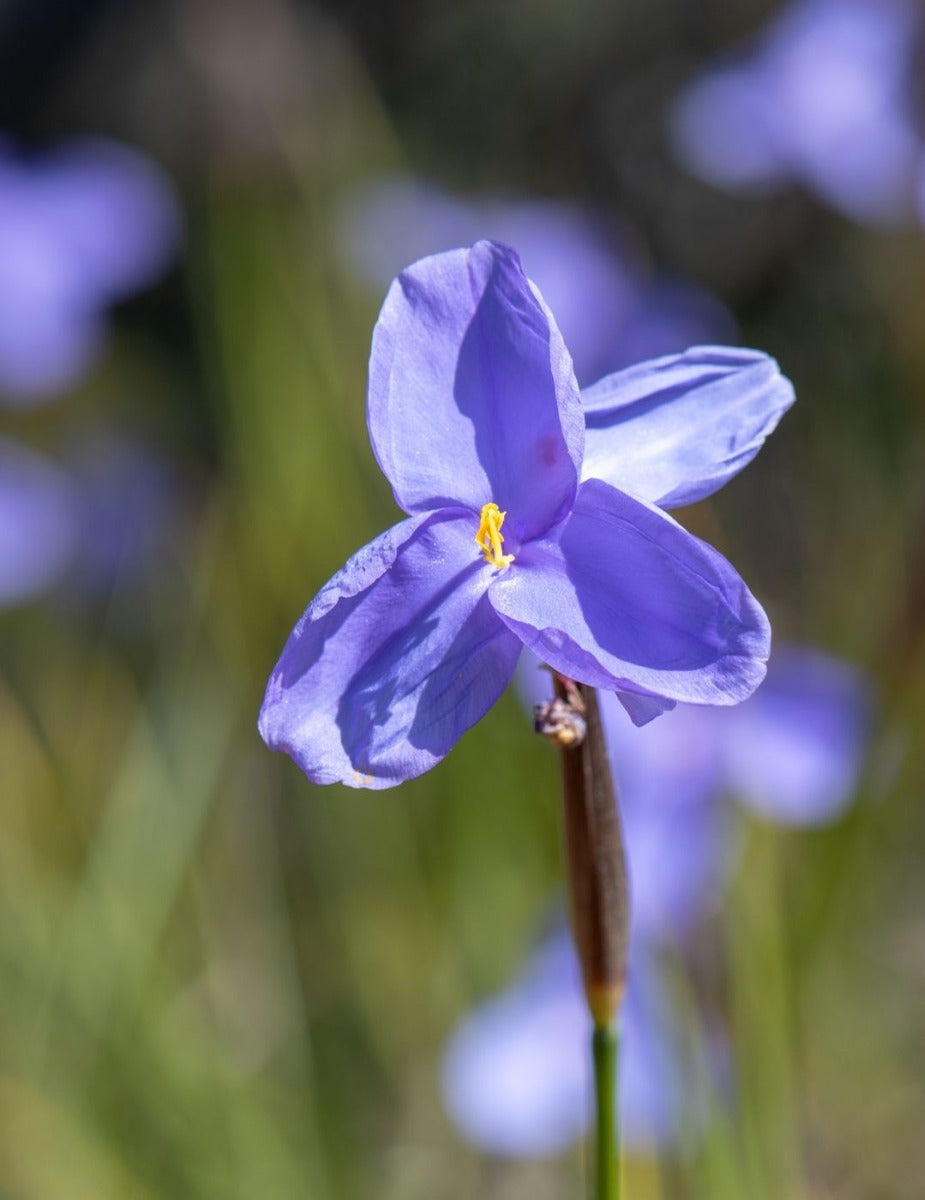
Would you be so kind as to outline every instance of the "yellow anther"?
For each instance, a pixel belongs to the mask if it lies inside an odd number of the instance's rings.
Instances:
[[[479,527],[474,540],[483,552],[486,561],[499,570],[503,570],[514,561],[514,554],[502,554],[503,537],[500,532],[506,513],[501,511],[496,503],[489,502],[482,507]]]

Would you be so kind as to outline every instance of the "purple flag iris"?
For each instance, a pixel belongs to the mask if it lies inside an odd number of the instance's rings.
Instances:
[[[525,645],[568,677],[616,692],[638,723],[681,702],[731,705],[751,694],[764,675],[770,635],[766,615],[726,559],[678,526],[659,506],[707,496],[750,460],[794,396],[772,359],[755,352],[705,347],[603,379],[586,397],[589,426],[569,356],[552,315],[510,248],[484,242],[423,260],[402,273],[390,289],[374,332],[370,362],[367,416],[374,453],[407,517],[357,553],[316,596],[294,630],[269,680],[258,726],[269,746],[287,752],[314,782],[383,788],[432,768],[500,696]],[[592,470],[582,469],[586,447]]]
[[[365,185],[349,197],[341,216],[341,240],[348,263],[357,276],[384,288],[406,263],[450,246],[468,245],[483,237],[516,247],[530,279],[536,283],[553,313],[571,355],[579,383],[591,382],[608,371],[706,342],[735,340],[735,321],[722,303],[706,291],[681,280],[650,275],[630,233],[622,224],[602,226],[581,204],[562,200],[478,198],[462,199],[425,180],[397,174]]]
[[[632,894],[632,931],[627,994],[621,1018],[621,1120],[628,1147],[666,1146],[696,1130],[703,1119],[702,1097],[712,1083],[703,1071],[727,1071],[731,1052],[722,1030],[714,1027],[693,1036],[690,1021],[680,1023],[658,963],[658,947],[683,944],[684,935],[717,905],[735,863],[736,835],[730,796],[777,820],[802,825],[826,823],[842,812],[854,794],[866,747],[871,709],[869,686],[857,669],[816,651],[788,646],[771,657],[766,681],[752,698],[733,709],[679,707],[645,728],[634,728],[612,696],[599,697],[619,792]],[[586,1132],[592,1116],[586,1048],[590,1025],[577,962],[569,937],[562,931],[544,941],[511,989],[479,1006],[463,1021],[449,1042],[443,1069],[443,1093],[449,1113],[468,1140],[492,1153],[521,1157],[557,1154]],[[549,697],[548,674],[532,663],[520,670],[518,683],[529,702]]]
[[[17,156],[0,141],[0,403],[21,404],[40,399],[73,383],[96,357],[105,339],[105,310],[109,305],[157,279],[175,251],[180,233],[179,210],[171,183],[156,166],[132,150],[100,139],[83,139],[40,157]]]
[[[802,182],[836,210],[863,223],[882,224],[908,219],[914,211],[915,176],[922,148],[914,120],[916,41],[922,30],[921,12],[904,0],[799,0],[783,10],[751,49],[725,59],[693,82],[678,96],[670,122],[678,156],[696,175],[718,186],[736,190],[763,190],[791,181]]]

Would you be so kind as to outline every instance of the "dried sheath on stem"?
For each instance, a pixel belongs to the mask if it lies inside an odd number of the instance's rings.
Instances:
[[[617,802],[595,689],[553,674],[557,699],[537,713],[537,727],[560,749],[562,776],[567,870],[573,931],[590,1011],[597,1028],[609,1027],[616,1015],[625,987],[629,908],[627,878]]]

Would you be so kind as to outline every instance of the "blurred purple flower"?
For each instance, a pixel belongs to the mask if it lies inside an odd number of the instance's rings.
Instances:
[[[873,708],[870,686],[862,674],[848,664],[808,648],[787,647],[773,652],[765,683],[728,725],[715,713],[725,790],[754,810],[775,821],[793,825],[823,825],[838,818],[853,797],[865,755]]]
[[[462,1021],[450,1039],[443,1060],[441,1084],[444,1103],[453,1122],[470,1142],[491,1153],[507,1157],[545,1157],[561,1153],[589,1130],[593,1111],[589,1053],[591,1026],[576,956],[567,931],[550,936],[534,953],[521,977],[509,990],[479,1006]],[[631,950],[628,988],[620,1016],[620,1116],[623,1144],[638,1151],[671,1145],[702,1121],[706,1080],[698,1083],[698,1065],[706,1059],[705,1045],[679,1046],[680,1034],[665,980],[651,952],[637,941]]]
[[[67,476],[47,460],[7,439],[0,439],[0,608],[16,604],[34,597],[51,588],[66,572],[74,557],[78,542],[78,521],[76,509],[76,491]]]
[[[359,551],[317,595],[291,635],[268,683],[258,726],[268,746],[288,753],[314,782],[383,788],[430,769],[493,704],[511,678],[524,644],[573,678],[617,692],[636,721],[646,721],[677,702],[733,704],[751,693],[763,677],[769,634],[766,616],[729,563],[657,507],[710,494],[750,460],[793,398],[792,387],[766,355],[708,347],[627,370],[602,380],[585,398],[593,472],[582,472],[586,418],[572,365],[552,316],[510,248],[482,241],[472,248],[431,256],[404,271],[390,289],[374,333],[369,372],[368,423],[374,452],[408,518]]]
[[[750,49],[731,55],[688,85],[677,98],[671,116],[671,130],[678,156],[693,173],[716,186],[733,190],[766,190],[790,181],[802,182],[833,208],[862,223],[887,224],[908,219],[914,211],[914,178],[921,145],[913,117],[915,48],[922,24],[921,11],[903,0],[798,0],[782,12]]]
[[[605,228],[577,203],[548,200],[463,200],[446,193],[436,185],[398,174],[357,190],[344,206],[340,218],[340,240],[352,273],[378,287],[386,286],[406,263],[453,246],[469,245],[485,237],[517,248],[528,277],[536,283],[555,316],[572,357],[577,378],[583,384],[632,363],[683,350],[694,344],[735,341],[736,325],[727,308],[708,292],[671,278],[649,278],[625,228]]]
[[[175,253],[182,229],[179,208],[172,185],[160,169],[135,151],[101,139],[81,139],[39,157],[16,155],[8,144],[0,142],[0,402],[19,404],[40,399],[73,383],[100,352],[106,333],[105,311],[111,303],[155,281]]]
[[[169,463],[151,447],[132,437],[105,430],[85,431],[65,454],[64,461],[79,499],[79,548],[71,575],[72,595],[103,595],[138,582],[155,566],[166,549],[169,533],[175,533],[178,510],[177,481]]]

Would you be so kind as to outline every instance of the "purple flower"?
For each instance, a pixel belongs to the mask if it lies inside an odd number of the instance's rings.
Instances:
[[[804,183],[830,205],[855,220],[876,225],[907,219],[913,213],[915,172],[921,146],[913,118],[915,43],[921,28],[920,12],[902,0],[799,0],[785,9],[751,49],[730,57],[689,85],[677,99],[670,122],[678,155],[693,173],[722,188],[767,190],[793,179]]]
[[[710,493],[750,459],[793,396],[772,360],[754,352],[704,348],[611,377],[593,389],[587,443],[599,478],[582,471],[586,423],[572,365],[552,316],[511,250],[492,242],[423,259],[402,274],[389,291],[372,339],[367,416],[374,453],[406,518],[358,552],[313,600],[290,637],[268,683],[258,725],[267,745],[288,752],[313,781],[382,788],[431,768],[492,705],[511,678],[523,645],[572,678],[617,692],[637,722],[646,720],[676,703],[733,704],[750,694],[763,677],[769,642],[768,619],[728,562],[656,507]]]
[[[62,576],[72,561],[78,538],[78,526],[75,510],[76,492],[65,474],[41,457],[6,439],[0,439],[0,607],[10,606],[32,598],[53,586]]]
[[[357,277],[385,287],[405,263],[450,246],[467,245],[486,237],[517,248],[526,272],[542,291],[569,348],[580,384],[598,378],[605,372],[705,342],[733,340],[737,331],[731,314],[714,296],[692,285],[674,279],[650,278],[628,232],[622,226],[605,231],[579,204],[549,200],[460,199],[427,182],[397,175],[367,186],[349,198],[341,218],[341,240],[350,266]]]
[[[591,1027],[576,957],[568,934],[564,930],[547,939],[535,952],[519,980],[507,991],[478,1007],[459,1024],[445,1049],[441,1082],[444,1102],[451,1119],[469,1141],[488,1152],[507,1157],[540,1157],[560,1154],[590,1129],[593,1109],[589,1054]],[[637,1151],[674,1144],[686,1129],[703,1121],[703,1087],[696,1086],[696,1060],[705,1058],[706,1046],[688,1047],[688,1054],[679,1054],[674,1006],[654,956],[637,942],[630,955],[628,991],[620,1015],[620,1116],[623,1144]]]
[[[73,383],[97,356],[105,338],[105,310],[111,303],[156,280],[176,249],[180,230],[179,210],[171,184],[158,168],[140,155],[115,143],[85,138],[36,159],[20,157],[0,141],[0,400],[13,405],[41,398]]]
[[[873,707],[870,684],[858,670],[848,664],[808,648],[788,647],[774,651],[765,683],[727,725],[717,713],[716,733],[726,791],[754,810],[775,821],[793,825],[822,825],[839,818],[854,795],[867,747]]]
[[[180,513],[178,478],[170,463],[151,446],[130,436],[101,428],[85,431],[69,446],[64,460],[80,496],[80,546],[71,581],[70,599],[107,595],[115,590],[141,583],[146,575],[162,568],[171,535],[176,538]]]

